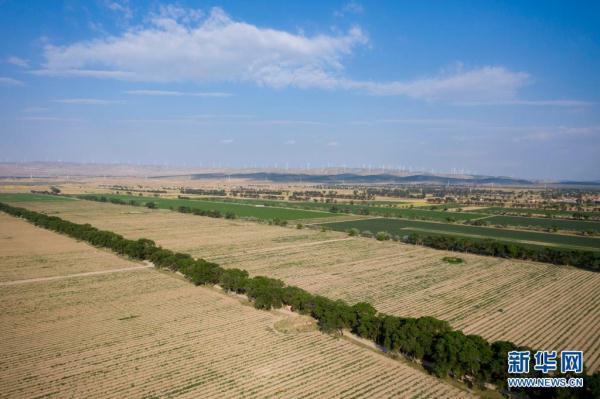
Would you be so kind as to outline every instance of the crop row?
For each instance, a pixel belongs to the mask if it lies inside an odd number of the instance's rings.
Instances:
[[[269,330],[274,316],[241,306],[235,301],[209,290],[199,293],[179,281],[157,273],[126,274],[105,282],[97,278],[80,280],[66,288],[55,283],[42,289],[34,284],[4,291],[3,313],[16,303],[21,312],[47,315],[44,320],[26,319],[16,313],[10,318],[4,317],[0,332],[5,339],[2,348],[0,387],[4,395],[12,397],[32,397],[44,394],[57,397],[141,397],[145,396],[212,397],[218,396],[239,397],[332,397],[344,392],[344,396],[385,397],[403,396],[452,397],[461,395],[460,391],[404,365],[395,363],[341,340],[315,333],[284,335]],[[93,306],[68,301],[76,288],[78,298],[87,297],[88,289],[101,284],[103,293],[93,293]],[[49,315],[36,309],[39,295],[40,302],[53,302],[59,307]],[[134,318],[117,317],[121,314],[134,314]],[[128,295],[124,298],[117,294],[122,292]],[[165,280],[172,280],[165,289]]]

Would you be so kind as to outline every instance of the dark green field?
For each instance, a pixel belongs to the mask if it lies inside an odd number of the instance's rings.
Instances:
[[[523,216],[542,216],[550,218],[552,217],[571,218],[576,211],[569,211],[545,209],[523,208],[490,207],[490,208],[477,209],[477,212],[491,214],[501,214]],[[576,212],[586,216],[589,218],[600,219],[600,212]]]
[[[232,212],[238,217],[251,217],[264,220],[278,219],[283,220],[294,220],[309,219],[335,216],[335,214],[308,210],[260,206],[248,204],[248,205],[226,202],[199,200],[177,199],[134,196],[128,195],[106,194],[97,194],[96,197],[103,196],[109,199],[113,198],[125,201],[134,201],[141,205],[150,202],[154,202],[158,208],[171,209],[175,209],[180,206],[184,206],[196,209],[211,211],[217,210],[224,214],[227,212]]]
[[[378,218],[370,219],[319,224],[338,231],[346,231],[351,228],[356,228],[361,231],[367,230],[373,233],[385,230],[391,234],[400,236],[412,233],[432,234],[494,239],[500,241],[528,244],[600,251],[600,238],[565,235],[526,231],[522,231],[481,227],[410,220]]]
[[[532,227],[552,229],[555,227],[559,230],[582,231],[587,231],[600,232],[600,222],[592,221],[561,219],[542,218],[524,217],[516,216],[498,215],[500,216],[494,216],[481,220],[493,225],[501,225],[523,227]]]
[[[337,204],[305,201],[303,202],[249,199],[227,198],[211,199],[209,201],[219,201],[231,203],[250,204],[261,204],[276,207],[283,207],[330,212],[333,206],[340,213],[365,214],[365,209],[371,215],[390,217],[439,221],[447,221],[449,218],[455,221],[465,221],[485,217],[485,214],[465,212],[447,212],[439,210],[429,210],[421,208],[406,208],[386,206],[383,205],[379,206],[355,204]],[[197,199],[196,201],[205,201],[205,199]]]

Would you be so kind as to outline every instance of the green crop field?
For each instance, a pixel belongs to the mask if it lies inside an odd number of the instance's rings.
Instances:
[[[70,198],[61,196],[47,195],[43,194],[21,193],[0,193],[0,202],[19,202],[42,201],[58,201],[73,200]]]
[[[555,227],[560,230],[583,231],[589,231],[600,232],[600,222],[592,221],[561,219],[540,218],[513,216],[499,215],[483,219],[481,220],[493,225],[498,225],[546,228],[551,229]]]
[[[501,214],[525,216],[539,215],[544,216],[549,218],[554,217],[561,217],[566,218],[573,217],[573,214],[577,211],[570,211],[546,209],[524,208],[489,207],[487,208],[478,209],[476,212],[492,214]],[[576,212],[591,218],[600,219],[600,212]]]
[[[356,228],[361,231],[369,231],[373,233],[381,231],[386,231],[394,235],[404,235],[412,233],[460,236],[475,238],[486,238],[509,242],[517,242],[525,244],[560,247],[589,250],[600,251],[600,238],[554,234],[537,232],[500,229],[452,224],[437,223],[421,221],[381,218],[370,219],[320,224],[324,226],[339,231],[345,231],[351,228]]]
[[[209,199],[212,201],[218,201],[232,203],[251,204],[261,204],[276,207],[282,207],[303,209],[310,210],[318,210],[328,212],[335,206],[338,213],[342,213],[365,214],[365,210],[371,215],[402,218],[441,221],[446,221],[450,218],[456,221],[465,221],[485,217],[486,214],[462,212],[450,212],[411,208],[402,208],[387,206],[378,206],[355,204],[327,203],[303,201],[304,202],[292,201],[281,201],[269,200],[220,198],[222,199]],[[196,201],[205,201],[203,198]],[[344,211],[349,209],[349,213]]]
[[[124,201],[135,201],[141,205],[150,202],[154,202],[157,207],[167,209],[183,206],[189,207],[193,209],[212,210],[217,210],[224,214],[227,212],[232,212],[238,217],[252,217],[264,220],[268,220],[277,218],[281,220],[296,220],[327,217],[336,215],[330,213],[298,209],[289,209],[248,204],[241,204],[230,202],[165,198],[111,194],[97,194],[96,197],[103,196],[109,199],[112,198]]]
[[[435,210],[437,210],[452,209],[464,207],[465,205],[458,203],[446,203],[442,204],[428,204],[420,205],[416,206],[420,209]]]

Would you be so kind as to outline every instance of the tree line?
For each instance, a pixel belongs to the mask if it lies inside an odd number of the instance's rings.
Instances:
[[[141,203],[134,200],[124,200],[119,198],[91,195],[81,195],[76,197],[84,200],[88,200],[100,202],[107,202],[120,205],[141,206],[145,206],[150,209],[155,209],[158,207],[154,201],[148,201]],[[187,213],[202,216],[217,218],[234,219],[238,217],[232,212],[227,212],[223,213],[218,210],[208,210],[186,206],[179,206],[177,207],[170,207],[170,209],[181,213]]]
[[[437,249],[471,253],[481,255],[536,261],[560,265],[569,265],[594,271],[600,271],[600,252],[541,246],[531,246],[514,243],[501,242],[490,239],[477,239],[466,237],[458,237],[443,235],[427,235],[412,233],[401,238],[406,243],[426,246]]]
[[[38,226],[85,241],[95,246],[108,248],[119,254],[135,259],[152,261],[156,267],[181,273],[195,285],[219,285],[226,291],[247,295],[257,309],[269,309],[290,306],[293,311],[315,317],[322,332],[339,333],[346,328],[361,337],[371,340],[390,353],[399,354],[420,362],[431,372],[440,377],[450,376],[472,385],[483,387],[485,383],[494,383],[501,389],[506,389],[507,371],[507,352],[513,350],[531,350],[508,341],[498,341],[491,343],[478,335],[466,335],[460,331],[453,330],[447,322],[431,317],[416,318],[393,316],[378,312],[373,306],[365,302],[350,305],[343,301],[312,294],[298,287],[286,285],[280,280],[262,276],[250,277],[247,271],[239,269],[226,269],[213,262],[194,258],[189,254],[164,249],[148,239],[129,240],[116,233],[97,229],[89,224],[79,224],[25,209],[11,206],[0,202],[0,210],[17,217],[25,219]],[[545,389],[510,390],[534,397],[560,397],[585,398],[600,397],[600,371],[590,375],[584,375],[584,389]],[[532,372],[529,377],[543,377]]]

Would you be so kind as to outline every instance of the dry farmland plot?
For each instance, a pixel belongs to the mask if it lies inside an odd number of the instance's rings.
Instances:
[[[80,201],[76,204],[32,203],[26,206],[40,210],[51,210],[63,217],[78,222],[89,222],[99,227],[114,230],[131,237],[148,237],[169,248],[185,250],[214,260],[226,267],[237,267],[249,270],[254,275],[262,274],[275,277],[317,293],[354,302],[364,299],[372,302],[379,310],[393,314],[414,316],[431,315],[450,321],[452,325],[467,332],[480,334],[489,339],[509,339],[518,343],[548,349],[578,348],[584,350],[588,367],[596,371],[600,366],[600,281],[600,274],[579,269],[469,255],[459,255],[467,261],[463,264],[451,265],[440,261],[447,253],[426,248],[360,238],[349,238],[343,234],[332,232],[324,233],[213,219],[160,211],[138,210],[144,214],[121,213],[139,211],[128,207]]]
[[[0,283],[9,281],[57,276],[126,268],[140,266],[140,264],[123,259],[107,251],[96,249],[72,239],[36,227],[31,224],[0,212]]]
[[[283,333],[274,328],[290,316],[282,312],[264,312],[242,304],[240,300],[209,288],[195,287],[171,274],[146,269],[136,271],[0,286],[0,397],[84,397],[88,398],[215,397],[460,397],[469,394],[407,365],[351,343],[313,330]],[[26,247],[20,254],[26,258]]]
[[[56,206],[46,206],[41,202],[10,202],[16,206],[23,206],[33,210],[45,212],[79,223],[89,223],[96,227],[116,232],[127,237],[140,238],[142,237],[156,239],[159,244],[167,248],[190,253],[196,256],[206,257],[243,250],[247,251],[280,245],[286,247],[308,242],[339,238],[339,234],[333,232],[318,234],[308,230],[285,229],[275,226],[267,226],[241,220],[228,220],[181,214],[166,210],[150,210],[146,208],[117,205],[80,200],[68,202],[68,206],[62,206],[55,202]],[[235,231],[235,236],[230,235]]]

